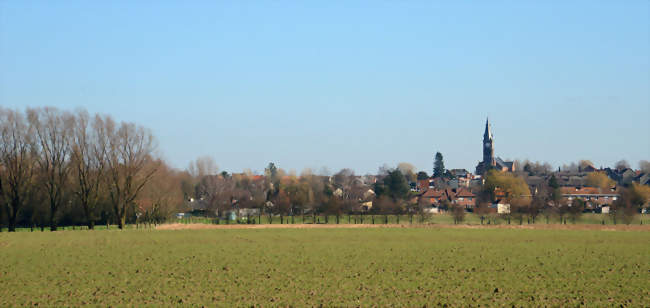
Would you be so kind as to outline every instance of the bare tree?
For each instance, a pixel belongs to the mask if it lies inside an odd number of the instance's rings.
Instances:
[[[309,210],[313,216],[316,212],[316,211],[329,200],[328,193],[325,192],[331,188],[327,182],[329,178],[329,175],[311,175],[306,175],[301,178],[301,181],[307,185],[306,189],[307,193],[307,197],[302,213],[304,222],[304,210]]]
[[[544,199],[543,199],[539,197],[535,196],[531,201],[527,209],[528,211],[527,215],[528,213],[529,224],[532,221],[533,224],[535,224],[536,219],[539,214],[540,214],[544,207]]]
[[[638,213],[647,199],[640,190],[635,187],[623,188],[620,193],[620,197],[610,205],[610,212],[609,214],[613,220],[615,225],[619,219],[626,224],[630,224]]]
[[[95,224],[95,209],[100,196],[100,185],[102,185],[105,172],[105,165],[107,154],[108,141],[103,118],[97,114],[91,123],[89,114],[84,110],[79,110],[76,115],[72,136],[71,147],[71,162],[75,181],[74,182],[73,190],[83,210],[88,228],[92,230]]]
[[[572,220],[573,224],[575,224],[577,219],[581,216],[585,208],[585,201],[579,198],[576,198],[570,202],[568,210],[568,213]]]
[[[463,222],[465,218],[465,207],[461,205],[455,203],[451,203],[451,213],[454,220],[454,224],[459,224]]]
[[[514,198],[510,201],[510,209],[511,215],[514,219],[518,220],[520,225],[523,224],[523,217],[529,212],[529,208],[531,201],[528,197],[518,197]]]
[[[220,175],[209,175],[202,178],[198,185],[198,197],[202,199],[207,204],[206,208],[209,212],[214,213],[219,217],[227,210],[232,209],[232,202],[235,198],[235,183],[231,178]]]
[[[415,167],[411,164],[406,162],[402,162],[397,165],[397,169],[399,169],[409,182],[412,182],[416,180],[416,178]]]
[[[331,196],[324,206],[325,220],[326,224],[328,221],[328,216],[333,214],[336,218],[336,224],[338,224],[340,220],[340,217],[343,212],[344,208],[345,205],[341,199],[335,196]]]
[[[521,170],[531,176],[534,175],[543,175],[548,174],[550,173],[552,168],[550,164],[545,162],[533,162],[528,160],[524,160],[524,161],[515,165],[520,166],[521,166]]]
[[[425,220],[426,216],[430,215],[429,208],[430,210],[432,206],[430,198],[428,198],[420,196],[420,198],[418,198],[417,206],[416,207],[416,211],[419,217],[420,222],[423,223]]]
[[[285,223],[283,218],[284,216],[289,214],[291,210],[291,201],[289,197],[285,191],[284,190],[280,190],[278,194],[273,198],[274,205],[275,205],[274,209],[276,214],[279,214],[281,223],[281,224]]]
[[[9,232],[15,232],[17,216],[31,194],[33,185],[34,167],[33,156],[31,151],[33,147],[33,142],[31,128],[27,124],[23,115],[17,111],[7,110],[0,108],[0,195],[2,204],[6,211],[9,225]]]
[[[628,168],[630,168],[630,167],[629,163],[626,160],[622,159],[624,160],[618,160],[620,161],[616,162],[615,167],[616,169],[621,170]]]
[[[347,168],[340,171],[334,175],[333,180],[335,189],[335,193],[339,199],[341,205],[339,208],[339,212],[347,211],[348,212],[359,210],[360,201],[364,200],[365,198],[364,194],[370,189],[363,181],[360,177],[356,176],[352,170]],[[328,202],[329,198],[322,198],[323,202]]]
[[[72,128],[74,124],[74,118],[70,113],[59,111],[58,109],[50,107],[35,109],[28,109],[27,112],[29,123],[35,133],[35,151],[37,154],[37,165],[44,184],[50,208],[50,227],[51,231],[57,231],[57,214],[66,197],[66,186],[70,170],[69,157],[70,159],[70,140]]]
[[[557,214],[560,220],[560,223],[565,224],[566,224],[566,216],[569,212],[570,208],[570,201],[564,198],[560,200],[559,205],[557,208]]]
[[[650,161],[645,160],[641,160],[640,162],[639,160],[639,168],[642,172],[646,173],[650,173]]]
[[[478,214],[481,221],[482,225],[487,217],[489,223],[489,215],[491,214],[491,210],[490,206],[494,200],[494,192],[488,189],[484,189],[481,186],[480,189],[477,193],[477,197],[475,200],[475,209],[474,211],[477,216]]]
[[[137,220],[153,223],[158,223],[162,222],[170,216],[174,211],[178,210],[178,206],[182,204],[183,200],[183,193],[181,187],[182,174],[166,165],[162,160],[152,161],[149,169],[156,168],[156,176],[143,188],[142,192],[135,201],[138,206],[138,213],[141,217]]]
[[[333,176],[334,185],[343,190],[344,190],[352,185],[354,181],[355,177],[354,171],[350,169],[346,168],[345,168],[343,169],[342,169],[337,173]]]
[[[217,174],[218,170],[219,170],[213,158],[206,156],[202,156],[191,162],[190,163],[187,170],[194,177],[200,179],[208,175],[213,175]]]
[[[249,173],[245,173],[242,177],[238,178],[236,185],[241,190],[245,191],[245,195],[239,197],[239,203],[242,208],[256,208],[261,210],[266,199],[264,188],[264,180],[254,177],[250,171]]]
[[[109,181],[108,189],[111,203],[115,215],[119,218],[118,225],[120,229],[124,228],[126,221],[127,208],[134,206],[134,201],[140,192],[157,170],[157,165],[154,161],[154,138],[149,130],[131,123],[121,123],[120,127],[116,129],[114,122],[107,118],[104,124],[108,139],[108,146],[106,163]]]
[[[214,159],[208,156],[201,156],[195,160],[190,162],[186,170],[190,177],[181,185],[184,185],[183,190],[186,198],[190,197],[200,198],[200,186],[201,182],[204,178],[208,176],[215,175],[218,173],[218,167],[215,162]]]
[[[304,214],[305,209],[309,202],[310,192],[310,187],[306,180],[302,179],[293,179],[287,183],[282,185],[282,190],[284,190],[289,198],[291,202],[292,207],[297,209],[298,214]]]
[[[402,212],[402,208],[400,202],[393,199],[387,196],[381,196],[373,201],[373,206],[371,210],[373,213],[380,214],[388,215],[393,214],[399,214]]]

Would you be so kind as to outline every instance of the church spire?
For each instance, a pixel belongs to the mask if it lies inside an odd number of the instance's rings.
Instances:
[[[484,137],[486,139],[492,139],[491,128],[489,122],[489,118],[486,117],[486,124],[485,128]]]

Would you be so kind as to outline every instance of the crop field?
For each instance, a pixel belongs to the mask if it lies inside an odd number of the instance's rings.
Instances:
[[[332,228],[162,230],[82,231],[0,233],[0,306],[73,306],[84,305],[115,306],[393,306],[574,306],[649,306],[650,299],[650,232],[639,230],[576,230],[485,228],[398,227],[388,228]]]

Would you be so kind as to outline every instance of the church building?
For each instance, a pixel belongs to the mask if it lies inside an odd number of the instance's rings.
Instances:
[[[489,119],[486,119],[485,131],[483,138],[483,161],[479,162],[476,168],[476,174],[480,175],[484,175],[488,170],[493,169],[509,172],[515,172],[515,167],[514,162],[510,161],[510,162],[503,161],[500,157],[494,157],[494,149],[493,136],[491,131],[491,127],[489,123]]]

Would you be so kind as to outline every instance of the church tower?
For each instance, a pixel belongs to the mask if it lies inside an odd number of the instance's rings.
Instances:
[[[516,165],[511,161],[504,161],[499,157],[494,157],[494,149],[493,136],[491,131],[491,127],[488,119],[486,119],[485,130],[483,138],[483,160],[479,162],[476,168],[476,174],[480,175],[484,175],[488,170],[495,169],[504,172],[515,172]]]
[[[489,123],[489,119],[486,119],[485,131],[483,138],[483,162],[484,170],[488,170],[486,167],[495,165],[494,152],[493,141],[493,137],[491,131],[491,127]]]
[[[476,170],[476,174],[482,175],[495,166],[496,166],[496,162],[494,154],[493,136],[491,132],[491,127],[489,123],[489,119],[486,119],[485,130],[483,138],[483,160],[477,165]]]

